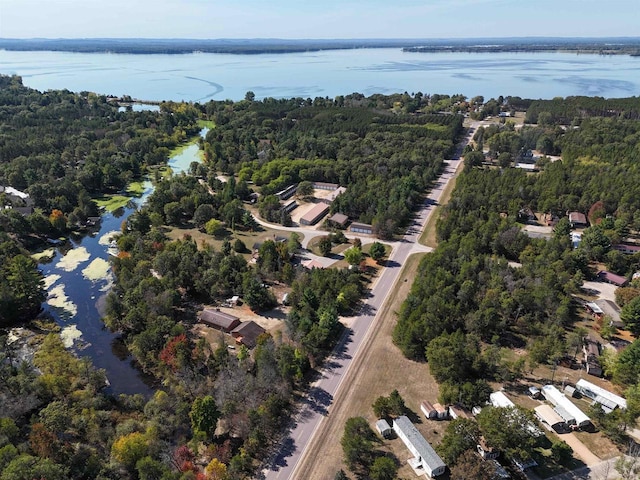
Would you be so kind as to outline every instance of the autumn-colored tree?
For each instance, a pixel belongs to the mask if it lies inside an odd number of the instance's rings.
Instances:
[[[66,226],[67,221],[65,217],[63,212],[57,209],[53,209],[49,217],[50,222],[53,227],[59,230],[63,230]]]
[[[185,359],[185,355],[188,350],[188,341],[185,334],[181,334],[169,340],[159,355],[160,360],[166,365],[171,368],[172,371],[177,371],[183,363]]]
[[[112,458],[123,465],[132,472],[137,462],[148,454],[149,448],[148,441],[144,434],[138,432],[134,432],[129,434],[122,436],[115,440],[112,446],[111,453]]]
[[[205,468],[205,478],[208,480],[228,480],[227,470],[227,466],[223,463],[218,460],[219,459],[213,458],[210,462]]]
[[[183,445],[175,449],[172,458],[173,463],[177,469],[183,472],[188,470],[188,468],[185,468],[187,464],[192,464],[195,456],[192,450],[186,445]]]
[[[57,450],[58,442],[56,435],[52,432],[42,423],[36,423],[31,426],[31,431],[29,435],[29,444],[33,452],[38,456],[44,458],[53,458]]]

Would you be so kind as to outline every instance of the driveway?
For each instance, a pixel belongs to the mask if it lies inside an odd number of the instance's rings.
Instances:
[[[576,455],[588,466],[596,465],[602,462],[602,460],[591,452],[575,435],[574,433],[569,433],[565,434],[559,434],[560,439],[565,441],[573,450]]]

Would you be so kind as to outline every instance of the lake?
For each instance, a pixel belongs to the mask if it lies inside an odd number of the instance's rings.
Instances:
[[[180,100],[202,102],[210,100],[242,99],[247,91],[252,90],[258,99],[266,97],[332,97],[357,92],[369,95],[376,93],[414,92],[450,94],[461,93],[469,97],[483,94],[486,98],[509,95],[530,98],[552,98],[557,96],[586,95],[621,97],[640,95],[640,57],[560,53],[411,53],[391,48],[324,51],[300,53],[248,55],[194,53],[181,55],[164,55],[90,54],[59,52],[24,52],[0,51],[0,73],[22,75],[25,85],[41,90],[65,88],[74,91],[92,91],[103,94],[126,95],[145,100]]]

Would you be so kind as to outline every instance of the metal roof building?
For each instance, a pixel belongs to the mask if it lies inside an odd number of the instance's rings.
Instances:
[[[580,379],[576,384],[576,389],[583,395],[593,400],[597,403],[601,404],[605,411],[605,412],[609,412],[613,410],[617,407],[625,409],[627,408],[627,401],[622,397],[606,390],[605,389],[583,379]]]
[[[537,406],[534,410],[534,414],[540,421],[544,425],[548,428],[553,430],[559,433],[561,433],[567,429],[567,423],[551,406],[544,404]]]
[[[407,416],[400,416],[393,421],[393,428],[399,438],[401,438],[407,447],[415,456],[415,458],[410,459],[409,463],[417,474],[423,473],[431,477],[442,475],[445,471],[446,465],[433,448],[419,432],[412,423]]]
[[[504,408],[515,407],[514,403],[501,391],[497,391],[490,394],[489,399],[490,403],[497,408]]]
[[[204,309],[199,316],[200,322],[227,333],[229,333],[240,324],[239,318],[216,309]]]
[[[568,398],[552,385],[546,385],[542,387],[542,392],[545,397],[554,407],[557,413],[567,421],[567,423],[574,423],[581,428],[591,425],[591,422],[588,416],[574,404]]]

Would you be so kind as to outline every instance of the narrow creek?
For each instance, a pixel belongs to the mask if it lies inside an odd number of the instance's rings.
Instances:
[[[83,236],[70,239],[62,245],[51,250],[48,256],[40,260],[40,268],[44,275],[48,298],[42,307],[62,329],[61,334],[66,346],[81,356],[90,358],[95,367],[106,371],[110,392],[114,394],[141,394],[148,398],[154,391],[153,380],[138,369],[133,358],[127,350],[118,334],[110,331],[102,321],[105,299],[114,281],[109,260],[109,249],[113,236],[120,232],[122,223],[133,212],[143,204],[154,188],[150,181],[145,181],[143,195],[132,199],[126,207],[103,214],[99,229]],[[198,143],[194,141],[169,160],[168,164],[174,174],[188,173],[191,162],[200,162],[201,158]],[[204,137],[209,129],[203,128],[199,136]]]

